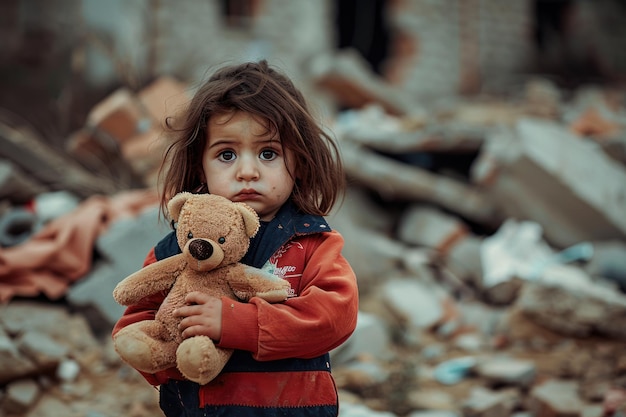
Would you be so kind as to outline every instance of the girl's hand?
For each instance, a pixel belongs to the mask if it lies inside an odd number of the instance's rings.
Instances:
[[[186,339],[193,336],[203,335],[207,336],[216,342],[218,342],[221,336],[222,306],[222,302],[220,298],[214,297],[198,291],[187,294],[185,298],[186,306],[178,308],[174,312],[175,316],[184,317],[178,326],[182,333],[182,337]]]

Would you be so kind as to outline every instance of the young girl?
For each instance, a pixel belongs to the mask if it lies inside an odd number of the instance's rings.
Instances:
[[[202,386],[187,380],[174,368],[143,376],[154,386],[160,385],[160,405],[166,416],[338,416],[338,398],[330,367],[329,351],[344,342],[355,329],[358,307],[358,293],[355,275],[342,254],[343,238],[329,227],[323,217],[329,213],[344,186],[344,176],[336,145],[310,115],[303,96],[288,78],[263,61],[226,67],[217,72],[197,91],[188,108],[182,125],[173,130],[177,135],[165,157],[171,164],[165,173],[161,207],[164,215],[168,199],[180,191],[208,192],[251,205],[263,223],[242,263],[269,270],[291,283],[291,295],[284,303],[270,304],[256,297],[244,304],[192,292],[186,299],[187,305],[176,312],[182,319],[180,327],[184,338],[206,334],[220,347],[236,349],[234,354],[220,375],[208,384]],[[128,308],[113,329],[113,334],[131,323],[152,318],[164,298],[164,294],[155,294]],[[145,265],[181,252],[173,231],[159,242],[146,258]]]

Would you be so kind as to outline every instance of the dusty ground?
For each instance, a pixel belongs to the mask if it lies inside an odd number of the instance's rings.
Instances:
[[[122,416],[137,417],[160,416],[161,412],[158,406],[158,392],[146,382],[137,372],[120,362],[108,341],[102,341],[102,345],[96,350],[79,358],[82,370],[74,381],[61,383],[53,377],[39,377],[39,383],[43,387],[39,400],[26,414],[4,414],[9,417],[20,415],[24,417],[115,417]],[[457,348],[448,347],[443,356],[433,361],[424,360],[419,350],[393,345],[394,355],[391,361],[379,364],[389,372],[384,382],[372,382],[353,375],[341,366],[335,366],[335,374],[343,401],[364,403],[371,408],[383,411],[391,411],[401,416],[414,410],[411,398],[415,393],[434,390],[444,393],[460,404],[476,386],[487,386],[487,382],[475,377],[469,377],[457,384],[448,386],[443,385],[432,379],[416,377],[435,364],[447,358],[468,355]],[[585,369],[611,369],[623,375],[626,370],[626,344],[606,339],[594,339],[574,340],[550,332],[522,318],[513,316],[506,340],[494,354],[504,353],[533,360],[537,367],[537,381],[551,377],[568,376],[584,381]],[[425,333],[421,345],[426,346],[448,342],[430,333]],[[595,401],[596,409],[600,410],[601,402]]]
[[[109,343],[101,352],[95,353],[91,359],[83,357],[80,361],[82,369],[76,380],[69,382],[61,382],[54,378],[39,378],[40,385],[47,387],[34,407],[25,414],[17,414],[24,417],[116,417],[121,416],[138,417],[157,416],[162,415],[158,405],[158,391],[151,386],[135,371],[117,359]],[[6,416],[13,417],[12,413]]]

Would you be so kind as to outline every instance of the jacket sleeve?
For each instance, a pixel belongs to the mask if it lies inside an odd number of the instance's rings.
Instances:
[[[251,351],[256,360],[271,360],[287,358],[312,358],[327,352],[343,343],[354,332],[358,311],[358,291],[356,277],[351,267],[341,253],[344,243],[343,237],[336,231],[313,235],[306,238],[313,240],[307,243],[306,264],[303,271],[299,295],[289,299],[283,303],[271,304],[255,296],[247,303],[234,302],[227,298],[222,298],[222,334],[218,346]]]

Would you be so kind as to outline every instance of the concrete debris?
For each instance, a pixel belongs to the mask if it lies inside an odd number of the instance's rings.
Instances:
[[[28,411],[35,403],[40,393],[40,389],[37,383],[32,380],[19,380],[9,384],[6,390],[6,394],[3,400],[3,409],[9,414],[22,414]]]
[[[455,408],[453,406],[454,400],[451,395],[443,391],[435,389],[419,389],[409,393],[407,400],[415,410],[429,410],[433,412],[437,411],[445,415],[444,410],[451,411]],[[448,416],[452,413],[448,412]],[[426,416],[429,414],[423,414]]]
[[[493,206],[486,196],[479,192],[470,185],[448,177],[435,175],[426,169],[406,164],[384,156],[366,148],[347,142],[341,143],[342,155],[348,175],[359,181],[366,183],[386,200],[418,200],[429,201],[449,210],[457,211],[466,218],[479,222],[488,223],[494,219],[495,213]],[[463,201],[462,206],[458,201]]]
[[[353,188],[370,190],[376,203],[346,204],[333,218],[347,240],[346,255],[364,277],[361,307],[386,320],[398,356],[419,348],[421,354],[414,379],[418,391],[452,392],[443,387],[459,387],[478,378],[483,389],[464,389],[463,401],[454,396],[452,410],[464,416],[548,416],[559,415],[602,416],[609,391],[624,384],[624,371],[617,371],[619,359],[596,352],[593,343],[607,343],[606,350],[614,354],[623,349],[624,267],[620,261],[625,242],[622,224],[626,219],[624,164],[609,151],[603,138],[624,136],[623,107],[604,109],[602,114],[612,122],[591,126],[597,119],[590,118],[580,100],[570,104],[553,84],[543,81],[529,83],[521,102],[448,102],[425,110],[416,103],[417,113],[397,116],[385,110],[385,105],[371,103],[338,116],[336,130]],[[366,390],[342,379],[339,388],[360,394],[376,410],[386,391],[372,382]],[[429,411],[446,409],[399,390],[416,414],[421,406]],[[414,415],[387,398],[387,408],[401,415]],[[452,156],[460,154],[472,161],[460,172]],[[589,361],[569,360],[569,343],[574,343],[572,355],[588,353]],[[466,305],[484,306],[488,310],[473,317]],[[377,265],[396,266],[381,278]],[[449,167],[432,162],[450,154]],[[377,262],[368,263],[366,253],[376,253]],[[402,377],[393,370],[386,381]],[[568,364],[579,363],[582,368],[574,372]],[[387,359],[389,370],[400,359]],[[455,198],[446,199],[449,189],[455,189]],[[540,385],[551,379],[564,383]],[[561,406],[559,398],[564,398],[572,404]]]
[[[556,380],[548,380],[532,389],[530,397],[530,410],[533,415],[539,417],[546,417],[550,416],[563,417],[582,417],[583,406],[577,394],[578,387],[576,382],[572,381]]]
[[[91,138],[84,140],[94,142],[93,148],[99,143],[112,143],[115,150],[132,168],[134,174],[140,176],[143,186],[155,186],[163,154],[168,144],[164,134],[167,123],[173,126],[176,122],[176,115],[187,104],[191,97],[185,84],[171,77],[161,77],[135,94],[127,88],[119,88],[94,107],[87,117],[85,128],[92,132]]]
[[[334,364],[346,364],[363,357],[382,358],[388,359],[391,357],[390,348],[391,342],[389,329],[384,321],[376,315],[363,312],[359,312],[357,320],[357,325],[354,332],[348,341],[330,353]]]
[[[494,391],[481,387],[477,387],[472,390],[468,399],[463,403],[462,408],[463,416],[470,417],[493,417],[510,415],[513,410],[517,407],[515,400],[518,396],[514,392],[508,391]]]
[[[346,110],[338,116],[338,133],[345,139],[379,151],[398,155],[414,152],[440,151],[445,152],[462,151],[466,152],[479,150],[485,140],[485,128],[476,124],[474,119],[462,120],[460,115],[448,120],[440,121],[435,118],[425,110],[421,110],[415,106],[411,109],[411,114],[400,118],[387,114],[381,106],[376,104],[370,104],[359,110]],[[467,107],[477,105],[473,103]]]
[[[489,380],[492,384],[497,385],[504,384],[524,388],[530,387],[535,380],[536,374],[536,366],[532,361],[519,359],[512,357],[495,357],[482,360],[477,366],[475,370],[477,374]]]
[[[418,329],[423,329],[432,328],[442,320],[444,313],[444,303],[447,296],[438,286],[430,285],[426,282],[408,279],[398,278],[389,278],[381,287],[379,300],[390,312],[392,316],[396,318],[398,325],[404,328],[406,332],[410,333]]]
[[[561,333],[578,337],[585,337],[595,334],[599,334],[626,341],[626,330],[622,324],[626,316],[626,296],[618,292],[614,288],[591,283],[574,285],[565,281],[569,274],[564,274],[560,284],[539,282],[526,284],[522,289],[516,303],[523,312],[544,326]]]
[[[30,180],[49,190],[66,190],[84,198],[94,194],[110,194],[119,189],[113,181],[107,178],[100,177],[89,171],[67,155],[46,144],[32,127],[0,111],[0,158],[9,161],[29,176]]]
[[[309,65],[310,76],[319,87],[327,90],[333,94],[339,103],[352,108],[360,108],[372,104],[377,104],[383,107],[387,113],[398,115],[407,114],[413,107],[412,101],[404,91],[383,81],[370,70],[367,64],[355,50],[347,49],[330,54],[321,54],[316,56]]]
[[[398,230],[398,238],[405,243],[418,246],[417,245],[433,249],[444,257],[448,255],[450,247],[454,246],[457,240],[462,240],[468,233],[468,229],[465,223],[459,220],[455,217],[447,214],[437,208],[428,206],[415,204],[407,208],[399,221]]]
[[[476,163],[474,181],[483,185],[489,193],[495,194],[494,198],[507,216],[522,219],[533,219],[542,225],[547,239],[557,247],[566,247],[585,240],[597,241],[626,238],[626,168],[608,156],[592,142],[571,133],[563,126],[551,121],[528,119],[521,119],[512,131],[490,136],[484,151]]]

